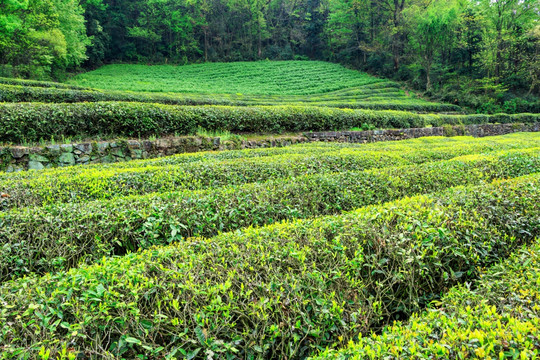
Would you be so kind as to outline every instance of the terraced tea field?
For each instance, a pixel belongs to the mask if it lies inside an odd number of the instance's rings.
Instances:
[[[152,66],[138,65],[109,65],[77,76],[70,81],[70,85],[0,79],[0,101],[35,101],[58,102],[99,101],[133,101],[185,105],[215,105],[260,106],[285,105],[296,106],[317,106],[362,109],[421,111],[426,112],[462,112],[457,106],[426,101],[414,93],[401,89],[398,83],[376,77],[335,64],[318,61],[262,61],[256,62],[214,63],[181,66],[163,65]]]
[[[532,358],[539,352],[538,244],[540,232],[540,133],[518,133],[496,137],[421,138],[414,140],[365,144],[312,143],[281,148],[185,154],[156,159],[0,174],[0,359],[252,359],[353,358],[442,358],[494,356]]]
[[[365,144],[315,142],[279,148],[193,153],[157,158],[122,162],[0,173],[0,359],[324,359],[534,358],[540,356],[538,279],[540,235],[540,133],[518,133],[495,137],[435,137]],[[0,147],[0,164],[17,165],[23,161],[38,161],[42,168],[53,165],[34,145],[39,144],[63,156],[87,157],[87,163],[99,161],[97,139],[108,138],[107,147],[136,137],[138,145],[153,137],[220,132],[236,136],[370,128],[444,127],[446,136],[468,124],[502,123],[508,131],[533,130],[540,114],[469,114],[454,105],[429,102],[391,82],[329,63],[292,61],[171,66],[110,65],[76,77],[67,84],[0,78],[0,142],[14,146]],[[83,139],[92,151],[87,154],[72,144],[55,145],[55,139]]]
[[[337,64],[318,61],[260,61],[258,62],[209,63],[182,66],[162,65],[153,66],[139,65],[107,65],[96,70],[79,75],[72,80],[72,84],[80,86],[108,90],[120,90],[154,92],[221,94],[268,95],[307,95],[324,93],[376,84],[391,83],[357,71],[347,69]]]
[[[212,63],[184,66],[107,65],[97,70],[77,76],[71,83],[76,85],[111,91],[124,91],[165,93],[172,97],[177,94],[202,101],[209,96],[218,102],[248,105],[303,105],[357,108],[397,109],[410,109],[421,108],[425,110],[451,109],[458,110],[459,108],[429,102],[419,98],[413,93],[405,93],[398,84],[384,79],[380,79],[358,71],[348,69],[336,64],[318,61],[262,61],[258,62]]]
[[[415,128],[420,127],[493,123],[537,123],[540,118],[540,114],[471,114],[454,105],[431,102],[401,88],[399,84],[334,64],[314,61],[262,61],[251,63],[219,63],[179,66],[110,65],[77,76],[68,84],[0,78],[0,142],[11,144],[46,142],[56,139],[139,138],[192,135],[199,131],[228,132],[235,134],[272,134],[359,129]]]

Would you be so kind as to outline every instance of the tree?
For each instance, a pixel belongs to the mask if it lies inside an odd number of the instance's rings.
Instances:
[[[432,86],[431,77],[431,71],[436,56],[441,54],[444,49],[450,47],[455,40],[455,33],[460,21],[460,9],[458,3],[448,4],[451,2],[438,0],[426,7],[415,5],[408,9],[406,13],[410,19],[410,32],[409,36],[411,45],[414,50],[416,57],[423,67],[426,75],[426,91],[430,91]]]

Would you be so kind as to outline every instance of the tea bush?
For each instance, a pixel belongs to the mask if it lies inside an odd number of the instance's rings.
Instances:
[[[479,151],[493,151],[504,148],[508,149],[540,146],[540,133],[529,133],[525,134],[514,133],[501,136],[477,138],[461,136],[452,138],[442,137],[431,137],[417,138],[399,141],[379,142],[364,144],[329,142],[305,143],[278,148],[267,148],[221,151],[210,151],[178,154],[165,157],[140,160],[133,160],[126,162],[89,164],[82,167],[75,167],[44,169],[38,172],[34,171],[12,173],[0,172],[0,179],[10,178],[25,179],[44,176],[75,175],[91,170],[112,170],[140,168],[154,166],[179,165],[193,162],[204,161],[256,158],[289,154],[297,154],[314,155],[332,151],[346,152],[375,151],[392,151],[407,152],[422,149],[431,156],[442,151],[444,147],[449,148],[457,146],[472,147],[480,146]]]
[[[389,201],[407,196],[437,191],[453,186],[474,184],[499,178],[515,177],[540,171],[540,148],[512,151],[483,156],[472,155],[447,161],[363,171],[299,176],[292,179],[272,180],[265,183],[222,188],[193,192],[187,191],[162,193],[86,203],[52,205],[42,208],[29,208],[0,214],[0,256],[3,260],[0,266],[0,281],[32,272],[50,272],[77,266],[80,261],[91,263],[104,256],[117,255],[154,245],[162,245],[194,236],[211,236],[249,226],[259,226],[288,219],[334,214],[372,204]]]
[[[313,359],[440,359],[473,358],[532,359],[539,357],[540,338],[540,239],[536,239],[533,245],[524,247],[518,251],[509,259],[498,264],[483,272],[479,280],[468,286],[461,285],[454,288],[426,312],[416,314],[406,323],[398,323],[384,330],[382,334],[362,338],[342,351],[330,350]]]
[[[332,152],[321,152],[316,150],[302,154],[288,154],[264,157],[245,158],[217,161],[207,161],[168,165],[142,166],[147,160],[131,167],[97,166],[88,168],[82,167],[51,169],[43,172],[17,173],[0,176],[0,191],[10,196],[0,199],[0,211],[14,207],[35,206],[64,202],[74,202],[98,199],[105,199],[118,196],[184,189],[193,190],[207,189],[221,186],[266,181],[270,179],[291,177],[309,174],[343,171],[356,171],[372,168],[378,168],[449,159],[458,156],[507,149],[538,147],[540,143],[539,137],[537,140],[514,141],[475,141],[457,146],[433,146],[428,149],[419,148],[408,150],[406,145],[389,151],[367,151],[343,150]]]
[[[351,340],[359,332],[364,334],[411,313],[432,301],[451,286],[475,278],[481,268],[498,262],[520,246],[540,235],[540,178],[539,174],[475,187],[460,187],[430,196],[408,198],[378,206],[371,206],[343,215],[317,218],[222,234],[210,239],[194,238],[165,247],[158,247],[117,258],[104,259],[97,264],[39,277],[28,277],[0,285],[0,343],[4,344],[2,357],[35,358],[40,350],[54,356],[63,350],[77,356],[134,358],[138,355],[151,358],[186,356],[190,358],[275,357],[302,358],[316,350]]]
[[[402,97],[399,92],[386,94],[389,96],[369,97],[358,95],[349,95],[329,94],[322,96],[266,96],[262,95],[256,96],[250,96],[227,94],[216,94],[212,95],[194,94],[149,93],[114,91],[104,91],[93,89],[78,89],[49,87],[49,88],[15,85],[4,85],[0,83],[0,102],[7,102],[73,103],[82,102],[115,101],[151,103],[174,105],[218,105],[241,106],[267,106],[280,105],[303,106],[307,105],[340,108],[384,110],[396,110],[430,112],[462,112],[461,108],[455,105],[435,103],[419,100],[414,100]],[[379,90],[364,89],[364,91],[371,93]]]
[[[22,142],[65,137],[121,136],[136,137],[148,137],[154,135],[187,135],[196,133],[199,127],[212,131],[216,130],[236,132],[263,132],[278,133],[286,131],[319,131],[348,129],[368,124],[378,128],[400,128],[423,127],[428,125],[439,126],[445,124],[497,122],[539,122],[540,114],[496,115],[424,115],[401,111],[379,110],[359,110],[309,106],[249,106],[243,107],[221,106],[179,106],[126,102],[94,102],[69,104],[17,103],[0,105],[0,141],[18,143]]]
[[[73,89],[82,90],[87,88],[71,84],[62,83],[56,82],[40,81],[23,79],[14,78],[0,77],[0,84],[30,87],[46,88],[69,89]]]

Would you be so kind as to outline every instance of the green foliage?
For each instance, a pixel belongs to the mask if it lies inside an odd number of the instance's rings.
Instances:
[[[461,17],[459,13],[461,10],[458,2],[452,1],[435,1],[426,9],[421,5],[412,5],[403,16],[409,18],[409,25],[412,30],[410,38],[411,46],[418,58],[418,62],[423,66],[426,77],[426,91],[430,91],[432,86],[432,69],[435,58],[445,51],[449,51],[453,46],[454,37],[448,35],[455,33],[460,24]]]
[[[299,95],[318,94],[379,83],[390,82],[379,79],[364,73],[348,69],[340,65],[319,61],[260,61],[256,62],[211,63],[183,66],[159,65],[154,66],[136,65],[107,65],[96,70],[76,76],[71,82],[75,84],[99,89],[110,90],[218,94],[224,93],[250,95]]]
[[[37,141],[44,139],[67,137],[121,136],[136,137],[146,137],[178,134],[183,135],[195,134],[199,127],[212,131],[249,132],[255,133],[262,132],[272,133],[310,131],[322,131],[348,129],[368,124],[378,128],[400,128],[423,127],[428,125],[485,123],[490,122],[519,122],[532,123],[538,121],[539,114],[497,115],[492,116],[462,115],[426,115],[400,111],[357,110],[310,106],[248,106],[242,107],[220,106],[176,106],[153,104],[122,102],[96,102],[91,103],[57,104],[27,103],[0,105],[0,141],[18,143],[25,141]]]
[[[43,88],[71,89],[76,90],[85,90],[85,88],[75,85],[68,84],[56,82],[39,81],[11,78],[0,77],[0,84],[10,85],[21,86],[28,90],[35,90],[34,87]],[[5,99],[0,99],[0,100],[5,101],[9,101]],[[34,100],[25,100],[28,101],[36,101]],[[7,86],[6,89],[10,89]],[[30,87],[30,89],[27,88]]]
[[[236,67],[236,74],[208,70],[216,67],[205,64],[193,66],[199,73],[181,69],[188,81],[179,86],[177,81],[157,81],[160,75],[175,72],[175,68],[127,70],[118,65],[107,67],[90,76],[102,88],[119,87],[134,90],[144,87],[157,92],[178,91],[219,93],[225,85],[235,89],[232,93],[255,94],[313,94],[325,89],[340,89],[350,83],[350,76],[338,77],[344,71],[315,71],[306,60],[322,60],[335,62],[407,83],[431,97],[486,113],[509,112],[537,112],[539,107],[539,62],[540,34],[538,22],[537,0],[474,1],[470,0],[435,1],[413,0],[368,2],[361,0],[241,0],[218,1],[214,0],[68,0],[8,0],[0,3],[0,76],[65,79],[64,70],[75,70],[86,58],[85,67],[90,70],[110,63],[170,64],[241,62],[234,65],[215,65]],[[286,72],[276,71],[271,61],[265,61],[269,77],[251,71],[253,65],[244,61],[264,60],[304,60],[305,88],[291,81],[289,74],[297,71],[291,62]],[[108,75],[115,68],[123,78],[114,84]],[[516,105],[515,98],[525,100]]]
[[[74,354],[101,347],[101,357],[121,356],[131,358],[144,354],[153,359],[161,356],[218,357],[263,357],[284,356],[301,359],[318,349],[352,339],[359,332],[366,333],[387,323],[393,318],[409,314],[438,297],[441,291],[477,276],[481,267],[496,263],[522,244],[538,237],[539,195],[540,177],[535,175],[478,187],[457,188],[435,195],[409,198],[379,206],[368,207],[343,215],[318,218],[223,234],[210,239],[194,238],[165,247],[159,247],[118,258],[104,259],[97,264],[37,278],[29,277],[0,285],[0,299],[4,305],[0,314],[0,342],[4,344],[3,358],[17,357],[22,352],[32,358],[43,346],[54,354],[66,343]]]
[[[322,94],[301,96],[295,95],[284,96],[268,95],[250,96],[239,94],[215,94],[211,95],[192,93],[152,93],[117,91],[104,91],[91,89],[77,88],[74,84],[72,89],[62,89],[54,87],[45,88],[33,86],[0,85],[0,100],[4,102],[42,102],[51,103],[64,102],[68,103],[81,102],[114,101],[147,102],[180,105],[227,105],[242,106],[265,105],[322,106],[326,107],[392,110],[405,110],[430,112],[451,111],[462,111],[458,106],[430,102],[404,97],[392,82],[369,84],[359,88],[349,88],[344,90]]]
[[[79,65],[86,57],[86,47],[91,44],[87,34],[83,15],[84,11],[77,0],[31,0],[29,1],[9,1],[0,3],[1,14],[0,19],[0,65],[10,64],[11,76],[19,76],[39,78],[62,77],[62,73],[67,69]]]
[[[0,177],[0,191],[11,196],[1,202],[0,208],[4,209],[18,207],[53,204],[59,202],[74,202],[148,193],[172,191],[181,189],[192,190],[211,189],[215,187],[265,181],[275,178],[284,178],[310,174],[344,171],[357,171],[370,168],[416,164],[432,161],[450,159],[457,156],[507,149],[521,149],[539,146],[538,138],[527,140],[513,137],[503,141],[486,139],[451,142],[443,146],[432,145],[429,151],[421,148],[395,147],[387,151],[344,150],[323,152],[317,147],[308,152],[259,157],[243,157],[217,161],[190,161],[182,157],[166,160],[144,160],[129,167],[130,163],[104,166],[59,168],[36,172],[6,173]]]
[[[434,303],[427,312],[414,315],[407,323],[397,323],[384,330],[382,334],[361,338],[357,343],[351,343],[347,349],[340,351],[330,350],[313,359],[444,359],[467,358],[532,359],[538,357],[538,349],[540,329],[540,307],[538,303],[540,298],[540,243],[538,239],[532,245],[521,248],[509,259],[482,272],[480,279],[471,286],[458,286],[452,289],[438,302]]]
[[[180,191],[164,192],[99,201],[68,204],[59,204],[63,196],[58,196],[55,204],[41,208],[33,207],[0,214],[0,255],[3,261],[0,267],[0,281],[32,272],[44,273],[67,269],[84,263],[93,263],[104,256],[118,255],[154,245],[164,245],[193,236],[209,236],[250,226],[259,226],[284,220],[334,214],[369,205],[424,193],[435,192],[451,186],[475,184],[499,178],[514,177],[540,171],[540,147],[526,150],[515,150],[480,156],[472,155],[445,161],[361,171],[344,171],[348,166],[333,168],[339,172],[279,178],[277,174],[267,182],[197,191]],[[136,188],[134,178],[130,183]],[[146,191],[152,186],[146,183]]]

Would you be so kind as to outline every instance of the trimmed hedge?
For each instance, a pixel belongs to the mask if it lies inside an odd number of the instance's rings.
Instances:
[[[14,176],[0,182],[1,191],[9,195],[0,204],[0,210],[14,207],[33,206],[64,202],[72,202],[97,199],[105,199],[118,196],[184,189],[193,190],[212,188],[227,185],[237,185],[246,183],[266,181],[270,179],[292,177],[304,174],[311,174],[389,166],[410,163],[397,154],[372,152],[348,153],[339,153],[329,152],[321,155],[285,155],[281,156],[221,161],[219,162],[209,161],[190,163],[182,165],[160,166],[137,168],[80,171],[75,175],[68,172],[64,176],[61,170],[55,173],[51,171],[42,176],[21,180]]]
[[[462,108],[456,105],[451,104],[433,103],[427,103],[423,101],[416,103],[410,100],[400,101],[399,99],[395,100],[389,98],[388,100],[380,101],[382,100],[366,102],[359,101],[349,102],[342,102],[335,100],[331,100],[327,102],[317,102],[312,105],[334,107],[339,108],[360,109],[383,110],[409,111],[412,112],[463,112]]]
[[[362,338],[357,343],[351,343],[347,349],[339,351],[329,350],[314,359],[450,359],[482,358],[515,359],[537,359],[540,355],[540,238],[533,245],[520,249],[511,258],[492,267],[481,275],[480,279],[471,287],[461,285],[454,288],[439,302],[426,312],[414,315],[407,323],[398,323],[387,329],[380,335]]]
[[[387,142],[379,142],[364,144],[329,142],[305,143],[278,148],[267,148],[220,151],[210,151],[178,154],[164,157],[140,160],[133,160],[126,162],[90,164],[84,166],[68,167],[60,169],[44,169],[38,172],[34,171],[29,171],[13,173],[0,172],[0,180],[12,178],[25,179],[39,177],[49,174],[53,176],[64,175],[75,175],[93,168],[97,170],[139,168],[154,166],[177,165],[201,161],[219,161],[237,159],[243,159],[292,154],[316,155],[333,151],[341,151],[348,152],[352,150],[357,151],[398,151],[402,152],[417,149],[425,149],[429,147],[436,147],[439,152],[443,147],[468,146],[481,143],[483,148],[489,144],[493,145],[492,150],[500,149],[501,144],[506,146],[503,148],[519,148],[540,146],[540,133],[530,133],[524,134],[514,133],[500,136],[479,138],[465,137],[429,137]]]
[[[193,192],[188,191],[164,193],[77,204],[58,204],[42,208],[29,208],[0,214],[0,281],[34,272],[40,273],[57,271],[77,266],[81,260],[87,263],[92,263],[104,256],[117,255],[154,245],[163,245],[194,236],[211,236],[249,226],[259,226],[290,219],[333,214],[371,204],[389,201],[407,196],[437,191],[453,186],[474,184],[499,178],[514,177],[540,171],[540,148],[480,156],[474,155],[446,161],[417,165],[370,170],[361,172],[347,172],[302,176],[292,179],[279,179],[260,184],[252,184]]]
[[[365,98],[371,96],[372,89],[364,89],[365,95],[356,93],[351,95],[320,94],[308,96],[249,96],[229,94],[217,94],[213,95],[174,93],[164,94],[118,91],[104,91],[95,89],[73,88],[68,85],[64,89],[57,86],[44,87],[24,86],[15,81],[11,84],[3,84],[0,79],[0,102],[26,102],[67,103],[109,101],[120,101],[167,104],[172,105],[219,105],[242,106],[264,106],[285,105],[304,106],[308,103],[313,106],[381,110],[397,110],[431,112],[459,112],[463,110],[458,106],[449,104],[431,103],[424,101],[417,101],[405,98],[393,98],[396,94],[392,96],[377,98],[370,97],[368,102]],[[376,89],[373,94],[377,94]]]
[[[472,118],[458,115],[423,115],[400,111],[357,110],[307,106],[260,106],[242,107],[220,106],[176,106],[153,104],[122,102],[96,102],[94,103],[59,104],[27,103],[4,104],[0,106],[0,141],[18,143],[26,141],[66,137],[89,137],[102,135],[110,136],[147,137],[154,135],[160,136],[173,134],[184,135],[194,134],[199,127],[209,130],[226,130],[234,132],[265,132],[278,133],[286,131],[319,131],[351,128],[369,124],[379,128],[405,128],[441,125],[445,123],[470,123],[480,119],[475,114]],[[503,117],[482,117],[481,121],[532,122],[539,121],[540,113],[526,115],[507,115]]]
[[[319,349],[352,339],[359,332],[364,333],[378,328],[392,319],[404,317],[436,298],[448,288],[477,276],[479,267],[492,265],[508,255],[516,248],[540,235],[540,174],[480,187],[455,188],[433,196],[421,196],[357,210],[349,214],[312,219],[223,234],[211,239],[194,238],[169,246],[102,260],[99,264],[37,278],[29,277],[0,285],[0,339],[4,358],[37,358],[39,350],[55,356],[63,349],[74,356],[112,358],[116,356],[133,359],[138,355],[151,359],[186,356],[201,359],[210,357],[269,358],[277,357],[302,358]]]
[[[12,78],[0,77],[0,84],[30,87],[47,88],[70,89],[83,90],[88,88],[75,85],[63,83],[46,81],[41,81],[22,79]],[[2,92],[0,89],[0,96]]]
[[[479,141],[457,147],[449,147],[408,150],[401,148],[401,152],[396,149],[387,152],[344,150],[335,152],[282,155],[269,157],[195,162],[178,165],[135,167],[136,168],[98,167],[89,168],[81,167],[49,170],[45,172],[36,172],[36,176],[15,173],[0,179],[0,191],[9,197],[0,198],[0,211],[15,207],[36,206],[62,202],[74,202],[98,199],[106,199],[111,197],[186,189],[191,190],[205,189],[221,186],[266,181],[270,179],[293,177],[299,175],[386,167],[448,159],[458,156],[498,150],[538,146],[537,142],[508,143],[486,142]]]
[[[96,89],[71,87],[66,88],[50,87],[41,87],[25,86],[17,84],[0,84],[0,102],[6,102],[23,103],[30,102],[53,103],[72,103],[87,102],[116,101],[165,104],[172,105],[232,105],[243,106],[249,104],[239,100],[230,99],[227,95],[218,96],[177,94],[161,94],[112,91],[104,91]]]

